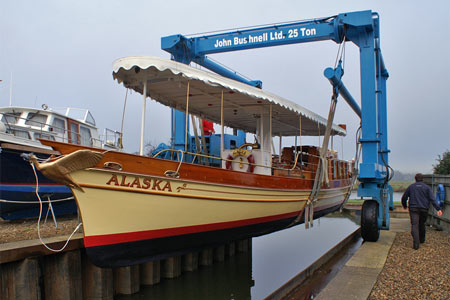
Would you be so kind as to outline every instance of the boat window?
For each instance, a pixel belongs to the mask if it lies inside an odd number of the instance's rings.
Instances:
[[[43,114],[37,113],[29,113],[28,116],[27,120],[25,122],[26,125],[36,126],[41,128],[45,126],[47,118],[47,116]]]
[[[65,130],[65,121],[62,119],[58,118],[54,118],[53,122],[52,123],[52,128],[51,126],[50,130],[56,133],[60,133],[64,134]]]
[[[86,117],[86,122],[95,126],[95,121],[93,117],[89,111]]]
[[[78,135],[79,137],[78,130],[78,124],[76,123],[70,123],[70,128],[69,143],[76,144],[78,144]]]
[[[80,133],[81,141],[81,145],[86,146],[93,146],[91,133],[90,129],[83,126],[80,126]]]
[[[31,139],[31,138],[28,132],[27,131],[19,130],[13,130],[14,135],[18,137],[29,139]]]
[[[17,123],[17,122],[20,118],[21,113],[4,113],[2,116],[2,117],[1,121],[6,124],[13,125]]]
[[[34,132],[34,136],[35,140],[42,139],[50,140],[54,140],[56,139],[52,136],[47,134],[35,133]]]

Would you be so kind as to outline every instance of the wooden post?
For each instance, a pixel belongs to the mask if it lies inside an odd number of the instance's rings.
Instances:
[[[202,266],[209,266],[213,264],[213,249],[211,248],[204,248],[200,253],[199,264]]]
[[[168,258],[163,261],[161,276],[161,277],[166,278],[175,278],[180,276],[181,274],[181,256],[175,256],[177,257],[172,257]]]
[[[199,253],[197,252],[192,252],[194,253],[189,253],[183,256],[182,261],[183,272],[184,271],[188,271],[188,272],[197,270],[198,268],[198,261]]]
[[[139,265],[132,265],[134,266],[119,267],[114,269],[113,272],[114,284],[114,288],[115,294],[121,294],[128,295],[133,294],[138,292],[140,287],[139,269]]]
[[[101,268],[94,265],[84,253],[82,256],[82,272],[83,276],[82,280],[83,292],[83,300],[113,300],[114,294],[113,276],[113,272],[111,268]]]
[[[21,261],[2,264],[0,266],[0,298],[6,300],[18,300],[22,299],[33,300],[41,300],[41,291],[39,283],[39,264],[37,258],[28,258]]]
[[[248,252],[248,239],[244,239],[246,240],[241,240],[237,242],[238,246],[237,249],[238,247],[238,252]]]
[[[152,261],[145,263],[140,266],[140,276],[141,284],[146,285],[154,285],[159,283],[160,281],[161,276],[160,267],[160,261]]]
[[[214,261],[221,262],[223,262],[225,259],[225,246],[223,245],[214,249],[214,258],[213,256]]]
[[[50,255],[44,257],[43,272],[45,292],[45,299],[56,299],[79,300],[83,300],[82,291],[81,255],[79,250],[72,251]]]
[[[236,244],[235,242],[231,242],[227,244],[225,250],[226,256],[231,257],[235,255],[236,251]]]

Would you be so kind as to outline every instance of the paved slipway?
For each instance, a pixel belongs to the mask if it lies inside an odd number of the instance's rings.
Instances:
[[[426,242],[420,246],[419,250],[412,250],[412,238],[410,232],[410,226],[408,217],[403,219],[391,219],[391,231],[381,231],[379,242],[373,243],[364,243],[354,256],[349,260],[338,274],[321,292],[316,299],[326,300],[333,299],[353,299],[358,300],[367,299],[371,300],[386,299],[450,299],[450,235],[444,232],[440,232],[428,227],[427,232]]]

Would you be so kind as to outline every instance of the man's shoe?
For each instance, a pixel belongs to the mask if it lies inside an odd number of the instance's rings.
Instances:
[[[418,250],[419,249],[419,245],[418,244],[414,244],[413,247],[414,250]]]

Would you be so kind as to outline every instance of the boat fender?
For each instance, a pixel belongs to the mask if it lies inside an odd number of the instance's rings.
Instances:
[[[227,157],[226,165],[226,169],[231,170],[232,170],[232,162],[239,156],[242,160],[242,156],[246,158],[249,164],[248,165],[247,172],[252,173],[254,172],[255,164],[254,166],[255,160],[255,159],[252,153],[251,155],[248,150],[240,151],[235,151],[237,150],[233,151],[233,155],[229,154]],[[243,164],[241,164],[241,168],[243,168]],[[236,149],[239,150],[243,150],[241,149]]]
[[[445,188],[442,184],[438,184],[436,194],[436,199],[438,203],[441,208],[444,206],[445,196]]]

